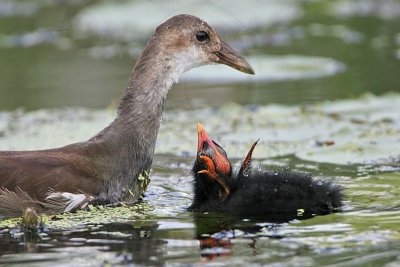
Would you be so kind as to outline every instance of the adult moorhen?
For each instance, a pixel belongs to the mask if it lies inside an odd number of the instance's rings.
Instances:
[[[44,211],[56,213],[83,207],[89,202],[96,203],[117,203],[121,201],[134,202],[140,197],[148,182],[148,175],[152,162],[156,140],[164,104],[167,94],[173,83],[177,81],[184,72],[202,65],[217,63],[225,64],[245,73],[254,74],[252,67],[220,38],[215,30],[203,20],[194,16],[182,14],[173,17],[158,26],[135,65],[120,103],[116,119],[107,127],[87,141],[68,145],[60,148],[36,151],[10,151],[0,152],[0,215],[15,215],[29,207],[35,208],[38,212]]]
[[[192,211],[205,212],[212,211],[229,213],[233,215],[270,218],[274,220],[289,220],[295,218],[307,218],[319,214],[328,214],[339,210],[342,205],[342,187],[327,181],[315,179],[307,173],[290,171],[286,170],[277,172],[261,170],[252,170],[251,159],[253,150],[258,142],[254,143],[238,171],[234,172],[231,164],[224,149],[215,142],[209,138],[202,125],[198,123],[198,145],[197,156],[193,167],[194,181],[194,201],[188,209]]]

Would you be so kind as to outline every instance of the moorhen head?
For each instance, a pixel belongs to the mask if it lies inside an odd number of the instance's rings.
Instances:
[[[145,190],[149,181],[148,177],[153,158],[155,143],[160,124],[165,99],[169,90],[185,71],[202,65],[218,63],[224,64],[246,73],[254,74],[253,70],[244,58],[239,55],[222,40],[214,29],[204,21],[194,16],[182,14],[172,17],[157,27],[136,63],[120,103],[117,116],[111,124],[89,140],[53,149],[34,151],[8,151],[0,152],[0,215],[18,215],[28,208],[33,208],[39,212],[45,211],[51,213],[69,211],[86,206],[89,203],[115,204],[122,201],[135,202]]]
[[[233,215],[253,217],[271,218],[273,220],[288,220],[296,218],[302,219],[311,217],[315,215],[332,213],[339,210],[342,205],[342,187],[331,182],[313,178],[310,174],[286,170],[278,171],[261,170],[258,168],[252,169],[251,157],[257,142],[253,144],[241,166],[237,171],[232,170],[231,164],[224,149],[208,137],[202,125],[198,123],[198,147],[196,159],[193,166],[194,184],[194,198],[189,210],[200,212],[225,212]]]

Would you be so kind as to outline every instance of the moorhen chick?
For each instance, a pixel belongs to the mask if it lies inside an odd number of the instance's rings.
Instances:
[[[256,169],[252,170],[251,157],[257,142],[252,146],[238,171],[232,171],[232,165],[223,148],[209,138],[202,125],[198,123],[198,147],[197,156],[193,167],[194,183],[194,200],[188,210],[200,212],[216,211],[240,216],[276,218],[278,220],[282,220],[298,218],[308,218],[318,214],[328,214],[339,210],[342,205],[342,187],[331,182],[313,178],[310,174],[286,170],[275,172]]]
[[[254,74],[252,67],[220,38],[215,30],[203,20],[194,16],[182,14],[174,16],[157,27],[136,63],[120,103],[117,116],[112,123],[89,140],[53,149],[34,151],[0,151],[0,215],[15,215],[29,207],[34,208],[39,212],[43,211],[57,213],[84,207],[88,202],[101,203],[135,202],[142,194],[149,181],[148,176],[153,158],[155,143],[160,124],[164,104],[167,94],[173,83],[178,81],[183,73],[197,66],[218,63],[225,64],[245,73]]]

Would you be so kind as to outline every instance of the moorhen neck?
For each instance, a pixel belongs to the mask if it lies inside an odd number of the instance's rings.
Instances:
[[[233,171],[231,164],[224,149],[208,137],[202,125],[198,123],[198,147],[197,156],[193,167],[194,183],[194,199],[192,204],[188,209],[192,211],[205,212],[213,211],[229,213],[233,215],[268,218],[281,221],[288,221],[295,218],[302,219],[308,218],[318,214],[328,214],[339,210],[342,205],[342,187],[327,181],[314,179],[311,175],[302,172],[284,171],[278,171],[252,170],[251,157],[257,142],[254,143],[238,171]]]
[[[10,215],[19,214],[28,207],[33,207],[39,211],[56,212],[68,211],[85,206],[88,202],[97,203],[117,203],[121,201],[134,202],[141,196],[147,184],[165,99],[173,83],[177,81],[184,72],[202,65],[217,63],[225,64],[245,73],[254,74],[253,70],[244,58],[239,55],[222,40],[213,28],[204,21],[192,15],[177,15],[164,22],[157,28],[145,47],[134,68],[120,103],[117,116],[111,124],[89,140],[54,149],[35,151],[8,151],[0,152],[0,215]]]

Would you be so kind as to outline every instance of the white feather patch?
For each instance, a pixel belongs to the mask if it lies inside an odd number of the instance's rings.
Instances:
[[[88,203],[89,203],[95,198],[87,194],[81,193],[83,194],[75,194],[67,192],[51,192],[46,198],[46,200],[49,200],[54,201],[60,203],[64,203],[65,207],[63,211],[64,212],[68,212],[77,209],[82,209],[86,207]]]

